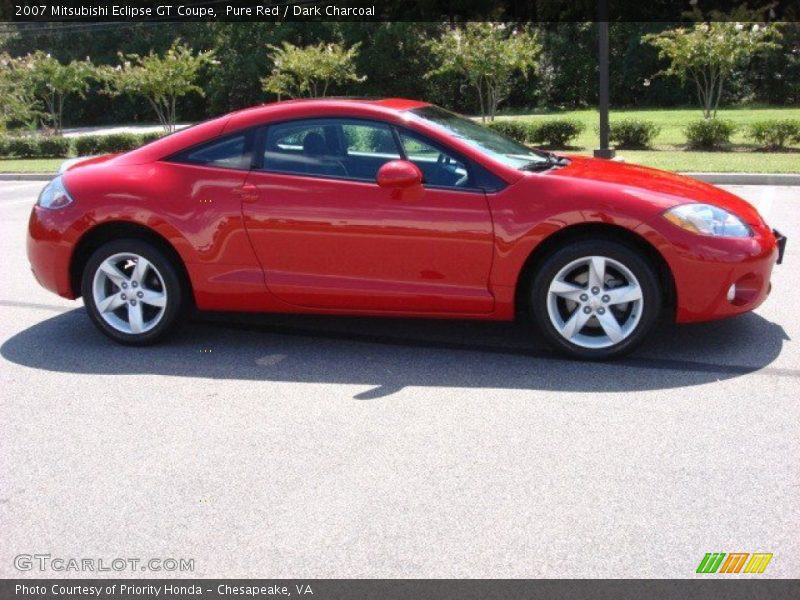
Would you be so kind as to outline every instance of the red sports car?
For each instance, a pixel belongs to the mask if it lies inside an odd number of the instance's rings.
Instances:
[[[732,316],[756,308],[769,294],[771,270],[782,254],[786,239],[769,228],[753,206],[732,194],[693,179],[638,166],[534,150],[434,105],[412,100],[319,99],[276,103],[243,110],[199,124],[127,153],[91,158],[72,164],[45,187],[31,213],[27,248],[34,275],[43,286],[66,298],[83,297],[90,318],[102,332],[118,342],[137,345],[155,342],[173,329],[187,309],[504,320],[526,313],[554,347],[580,358],[607,358],[631,351],[665,312],[680,323]]]

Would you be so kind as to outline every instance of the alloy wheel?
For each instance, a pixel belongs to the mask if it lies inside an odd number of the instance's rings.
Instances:
[[[164,278],[154,264],[142,256],[134,253],[117,253],[103,260],[94,273],[92,287],[94,303],[100,316],[106,323],[119,332],[130,334],[140,334],[151,330],[160,322],[164,315],[168,299]]]
[[[618,261],[606,256],[586,256],[571,262],[558,271],[549,286],[547,296],[547,312],[553,326],[564,339],[582,348],[599,349],[611,347],[627,339],[635,330],[641,319],[643,307],[643,294],[641,286],[631,270]]]

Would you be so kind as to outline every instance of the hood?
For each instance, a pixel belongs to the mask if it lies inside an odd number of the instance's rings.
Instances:
[[[711,204],[727,210],[735,214],[751,225],[764,225],[763,219],[752,205],[735,195],[708,183],[675,173],[622,162],[574,155],[569,155],[570,164],[563,168],[553,170],[547,173],[557,177],[567,177],[602,182],[622,188],[634,188],[642,192],[652,201],[652,196],[657,195],[666,208],[683,203],[694,202]]]
[[[58,174],[61,174],[65,172],[76,168],[100,164],[118,156],[118,154],[106,154],[104,155],[98,155],[79,157],[69,159],[63,162],[58,170]]]

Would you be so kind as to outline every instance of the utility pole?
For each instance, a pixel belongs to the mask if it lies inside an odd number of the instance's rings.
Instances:
[[[615,157],[615,151],[609,147],[609,27],[608,4],[607,0],[598,0],[598,48],[599,70],[599,109],[600,123],[599,127],[600,137],[600,147],[594,150],[594,157],[609,159]]]

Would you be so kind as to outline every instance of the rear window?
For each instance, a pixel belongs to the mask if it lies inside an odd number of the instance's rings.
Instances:
[[[239,169],[249,169],[251,165],[251,159],[252,135],[248,132],[243,132],[210,141],[186,151],[172,158],[173,161],[220,168]]]

